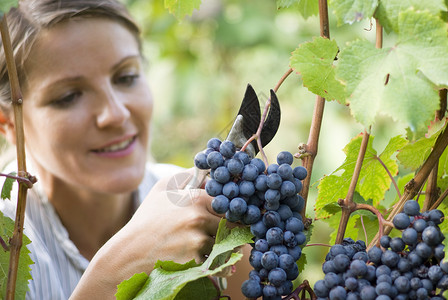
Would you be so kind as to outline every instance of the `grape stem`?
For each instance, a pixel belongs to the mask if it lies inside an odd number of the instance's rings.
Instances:
[[[22,106],[23,100],[18,77],[7,21],[7,14],[4,14],[0,21],[0,30],[7,66],[8,75],[10,80],[11,94],[11,98],[13,107],[16,138],[16,145],[18,169],[18,175],[26,177],[25,141],[24,136]],[[14,231],[10,241],[10,258],[7,283],[6,292],[6,300],[14,299],[15,295],[16,284],[20,252],[22,246],[23,228],[25,214],[26,200],[28,187],[26,183],[19,181],[17,204]]]
[[[318,299],[314,292],[309,283],[307,280],[304,280],[292,293],[284,298],[282,299],[285,300],[295,299],[296,300],[305,299],[305,294],[307,291],[312,300]],[[303,297],[299,298],[299,295],[302,291],[302,296]]]
[[[0,173],[0,176],[3,176],[8,178],[15,179],[20,183],[24,183],[28,188],[32,188],[34,183],[38,182],[37,181],[37,179],[33,176],[32,176],[28,173],[25,174],[25,176],[17,176],[10,174],[8,174]]]
[[[309,243],[307,244],[303,247],[318,246],[330,247],[332,246],[328,244],[318,243]]]

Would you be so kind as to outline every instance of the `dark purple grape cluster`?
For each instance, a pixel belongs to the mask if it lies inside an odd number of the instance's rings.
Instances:
[[[293,286],[292,282],[300,274],[296,262],[300,258],[302,251],[301,245],[305,244],[306,238],[303,232],[304,226],[300,212],[304,209],[305,200],[298,194],[302,188],[302,181],[307,175],[306,169],[301,166],[292,168],[293,155],[286,151],[280,152],[277,157],[277,162],[266,167],[265,163],[259,158],[251,158],[245,151],[238,151],[232,142],[226,140],[221,142],[218,138],[213,138],[207,142],[207,149],[197,154],[194,159],[196,167],[203,169],[210,169],[210,177],[205,186],[207,193],[215,198],[212,201],[212,207],[218,214],[224,214],[227,220],[233,222],[240,222],[248,226],[255,237],[249,261],[254,269],[250,272],[248,280],[242,284],[242,293],[249,298],[255,298],[262,297],[266,300],[281,299],[281,295],[288,295],[292,292]]]
[[[439,226],[443,222],[444,214],[438,209],[420,213],[419,203],[414,200],[410,200],[405,203],[403,212],[396,215],[393,221],[394,227],[401,231],[401,237],[392,237],[385,235],[380,240],[381,247],[374,246],[366,252],[365,245],[361,242],[354,243],[347,238],[342,245],[334,245],[330,250],[322,267],[325,277],[314,284],[314,291],[319,299],[327,299],[334,300],[341,299],[354,300],[358,299],[367,300],[386,300],[393,299],[398,300],[429,299],[438,300],[445,299],[442,295],[444,291],[448,289],[448,262],[444,262],[444,236],[441,232]],[[359,250],[347,247],[347,241],[353,245],[359,243],[363,245]]]

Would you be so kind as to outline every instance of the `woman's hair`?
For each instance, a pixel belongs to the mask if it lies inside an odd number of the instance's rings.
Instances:
[[[102,17],[111,19],[120,22],[129,29],[131,33],[135,36],[141,47],[140,35],[140,31],[124,5],[117,0],[20,0],[18,8],[12,8],[9,13],[4,16],[7,18],[16,65],[20,83],[23,87],[25,83],[25,73],[24,66],[35,42],[37,39],[41,30],[44,30],[73,18],[89,18]],[[3,46],[0,40],[0,107],[6,114],[10,109],[11,93]]]

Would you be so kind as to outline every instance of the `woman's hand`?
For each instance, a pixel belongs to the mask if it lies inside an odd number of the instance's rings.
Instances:
[[[183,189],[184,183],[192,176],[192,172],[188,171],[166,178],[157,183],[128,224],[134,231],[146,236],[151,247],[147,249],[149,258],[154,258],[164,260],[172,260],[180,263],[184,263],[194,258],[198,262],[203,261],[205,255],[209,254],[214,243],[214,239],[221,217],[214,212],[211,206],[211,197],[202,189]]]
[[[70,299],[114,299],[117,285],[134,274],[144,272],[148,274],[152,271],[154,264],[157,260],[172,260],[179,263],[184,263],[194,258],[198,262],[205,260],[205,255],[209,253],[214,243],[214,239],[221,217],[215,213],[211,207],[211,197],[202,189],[183,190],[182,186],[191,172],[182,173],[163,179],[156,184],[128,223],[103,246],[93,258]]]

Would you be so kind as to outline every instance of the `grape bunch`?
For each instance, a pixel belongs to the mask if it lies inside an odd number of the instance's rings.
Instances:
[[[292,292],[293,286],[292,281],[297,278],[299,272],[296,262],[301,256],[302,250],[300,246],[305,244],[306,238],[303,232],[304,226],[300,213],[305,203],[304,198],[297,194],[302,190],[302,181],[307,175],[306,168],[299,166],[292,169],[293,155],[286,151],[280,152],[277,157],[277,162],[266,167],[265,163],[259,158],[251,158],[245,151],[238,151],[231,141],[213,138],[208,141],[206,150],[198,153],[194,160],[196,166],[200,169],[210,169],[210,177],[205,186],[207,193],[213,197],[212,204],[214,211],[225,216],[228,221],[241,223],[249,226],[252,233],[255,237],[249,261],[254,270],[250,272],[249,279],[244,282],[241,288],[243,294],[249,298],[255,298],[262,297],[266,300],[281,299],[281,295],[288,295]]]
[[[448,289],[448,262],[444,262],[444,236],[441,232],[439,226],[443,222],[444,213],[437,209],[421,213],[418,201],[410,200],[405,203],[403,212],[396,215],[393,220],[394,227],[401,231],[401,236],[393,237],[385,235],[380,239],[380,247],[374,246],[366,252],[364,244],[360,241],[355,242],[364,245],[355,251],[344,244],[351,243],[347,238],[342,245],[334,245],[327,256],[322,268],[325,275],[323,279],[316,282],[314,286],[314,291],[318,299],[342,299],[353,300],[357,299],[370,300],[383,300],[394,299],[398,300],[429,299],[438,300],[445,299],[442,295],[444,291]]]

